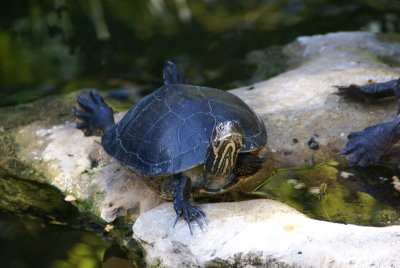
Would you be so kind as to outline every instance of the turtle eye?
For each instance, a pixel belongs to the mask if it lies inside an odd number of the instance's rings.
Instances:
[[[217,131],[219,132],[223,130],[223,126],[220,124],[219,123],[216,127]]]

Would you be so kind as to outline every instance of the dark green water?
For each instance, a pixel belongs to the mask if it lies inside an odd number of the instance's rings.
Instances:
[[[93,233],[69,227],[64,225],[48,224],[41,220],[27,217],[20,217],[0,210],[0,245],[1,267],[17,267],[15,268],[33,267],[100,267],[105,250],[109,247],[109,244],[103,241],[100,236]]]
[[[216,87],[225,89],[258,81],[279,73],[283,59],[275,58],[273,53],[267,54],[267,62],[261,67],[251,59],[250,52],[285,44],[299,36],[341,31],[354,31],[361,30],[385,32],[400,32],[399,0],[313,0],[309,1],[293,0],[276,1],[268,0],[250,0],[246,1],[228,0],[213,1],[195,0],[86,0],[78,1],[56,0],[15,0],[0,2],[0,106],[30,101],[43,96],[75,90],[84,87],[95,87],[105,89],[133,89],[140,93],[147,92],[160,85],[162,65],[168,58],[176,61],[187,73],[191,83]],[[255,75],[262,68],[262,72]]]
[[[293,0],[275,1],[269,0],[249,1],[223,0],[218,1],[188,0],[85,0],[80,1],[60,0],[15,0],[0,2],[0,107],[29,102],[45,96],[70,92],[87,86],[109,91],[121,90],[123,97],[129,96],[132,102],[161,84],[161,72],[163,63],[169,59],[176,61],[186,72],[190,83],[228,89],[236,86],[247,85],[275,75],[285,69],[284,59],[279,58],[279,46],[290,42],[299,36],[341,31],[355,31],[400,32],[399,0],[315,0],[309,1]],[[48,224],[39,214],[36,219],[23,217],[0,211],[0,267],[100,267],[106,255],[113,256],[114,246],[84,226]],[[309,211],[322,218],[325,214],[338,222],[352,222],[342,217],[343,211],[327,213],[327,204],[348,206],[329,195],[335,189],[350,196],[359,193],[361,197],[347,200],[354,200],[356,210],[372,200],[382,208],[373,220],[380,216],[375,225],[383,225],[381,219],[393,222],[396,215],[386,209],[390,207],[398,210],[397,195],[384,180],[364,179],[362,174],[346,180],[336,175],[307,185],[301,170],[296,174],[281,169],[281,176],[274,176],[270,182],[280,182],[281,200],[305,212]],[[265,49],[265,61],[261,64],[252,57],[252,52]],[[294,186],[303,183],[306,187],[296,190]],[[388,188],[393,198],[387,198]],[[394,175],[386,175],[391,180]],[[312,192],[315,187],[320,190]]]
[[[252,191],[252,194],[278,200],[315,219],[341,223],[371,226],[384,226],[400,224],[400,172],[398,167],[386,166],[363,168],[356,167],[352,168],[340,166],[336,161],[321,163],[314,166],[277,169],[265,182]]]

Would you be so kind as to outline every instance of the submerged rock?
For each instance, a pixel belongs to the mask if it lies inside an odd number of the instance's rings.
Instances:
[[[139,240],[146,253],[146,259],[149,264],[170,267],[231,265],[244,266],[333,267],[361,266],[387,267],[400,263],[399,250],[399,227],[375,228],[336,224],[312,220],[279,203],[261,199],[252,201],[201,205],[211,221],[204,231],[197,229],[192,237],[183,221],[179,221],[175,229],[170,230],[175,216],[171,203],[163,204],[158,195],[141,182],[139,175],[130,173],[103,151],[96,137],[86,137],[75,128],[70,110],[74,101],[74,96],[62,96],[18,107],[0,109],[0,115],[6,119],[0,121],[0,171],[25,180],[33,180],[51,185],[61,190],[65,196],[70,195],[75,198],[67,198],[82,211],[105,222],[111,222],[118,218],[130,223],[142,214],[134,225],[134,237]],[[400,41],[394,41],[387,36],[370,33],[357,32],[353,33],[340,33],[300,38],[283,48],[291,64],[291,69],[273,78],[249,87],[232,90],[254,109],[265,122],[269,137],[267,147],[262,153],[267,159],[266,176],[274,167],[296,166],[333,159],[345,144],[348,133],[382,121],[396,115],[396,101],[383,101],[373,104],[364,104],[346,100],[333,94],[335,85],[364,84],[370,81],[379,82],[397,78],[400,71],[388,65],[400,65],[395,59],[400,55]],[[309,140],[318,145],[309,147]]]

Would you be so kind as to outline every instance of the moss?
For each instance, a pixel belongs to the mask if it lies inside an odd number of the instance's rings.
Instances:
[[[400,34],[396,33],[377,33],[376,36],[377,40],[378,40],[384,43],[394,44],[400,46]]]
[[[64,221],[72,216],[78,216],[78,212],[72,204],[65,202],[63,193],[54,187],[46,184],[21,179],[14,176],[3,173],[0,173],[0,186],[2,197],[0,200],[0,208],[16,213],[25,214],[50,220]]]
[[[22,213],[26,210],[34,215],[42,217],[44,215],[52,216],[53,210],[47,206],[50,205],[57,207],[59,206],[61,210],[65,209],[65,203],[73,207],[70,203],[66,203],[63,199],[64,195],[70,194],[74,195],[74,193],[63,193],[50,185],[54,179],[45,174],[45,169],[40,169],[41,165],[38,161],[30,164],[28,161],[23,161],[18,158],[19,145],[15,138],[17,134],[18,129],[13,129],[9,131],[0,131],[0,153],[2,156],[0,163],[0,186],[3,190],[4,194],[1,201],[0,207],[18,213]],[[102,192],[92,196],[88,199],[73,202],[82,213],[91,214],[90,217],[97,223],[104,225],[105,223],[100,216],[99,206],[94,204],[101,202],[104,198]],[[59,199],[59,203],[53,200],[57,195]],[[94,173],[92,172],[89,176],[88,180]]]
[[[19,160],[17,156],[18,145],[15,139],[16,130],[11,130],[9,131],[0,131],[0,154],[2,158],[0,162],[0,175],[9,174],[21,178],[28,180],[32,180],[42,182],[45,177],[43,173],[37,170],[32,166],[26,163]]]
[[[14,129],[20,126],[26,125],[35,121],[56,122],[62,122],[68,119],[72,119],[71,109],[75,104],[75,94],[65,94],[67,95],[53,96],[49,96],[31,103],[16,106],[0,108],[0,114],[3,114],[2,118],[1,127],[4,129]]]

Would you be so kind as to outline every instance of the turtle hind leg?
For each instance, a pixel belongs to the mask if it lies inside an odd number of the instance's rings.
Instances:
[[[387,82],[381,83],[376,83],[360,86],[353,84],[349,86],[335,86],[339,91],[335,94],[342,96],[359,101],[367,102],[376,100],[387,97],[395,96],[400,100],[400,79],[394,79],[396,80],[391,80]]]
[[[164,66],[163,73],[163,75],[164,85],[173,84],[183,84],[185,83],[184,78],[185,74],[184,71],[179,68],[175,63],[171,61],[167,61]]]
[[[400,117],[398,117],[391,121],[368,127],[361,131],[355,132],[351,132],[348,136],[348,140],[345,148],[337,155],[344,155],[349,160],[351,165],[359,165],[364,167],[375,164],[382,154],[400,140]]]
[[[91,92],[83,94],[77,97],[77,107],[72,111],[76,118],[76,128],[81,129],[86,136],[98,135],[104,132],[115,124],[114,122],[113,113],[112,109],[106,104],[101,96],[95,91],[91,91]]]
[[[248,176],[254,174],[259,171],[262,167],[264,162],[263,159],[254,154],[250,153],[240,153],[238,156],[234,171],[235,175],[240,176]]]
[[[174,228],[180,217],[183,217],[187,223],[191,234],[193,235],[193,229],[192,231],[191,221],[196,221],[198,225],[202,228],[202,221],[207,222],[205,213],[197,206],[193,205],[193,201],[191,197],[191,189],[192,187],[190,178],[183,174],[179,174],[177,178],[178,180],[178,184],[174,191],[174,196],[173,200],[174,208],[176,212],[177,216],[173,226]]]

